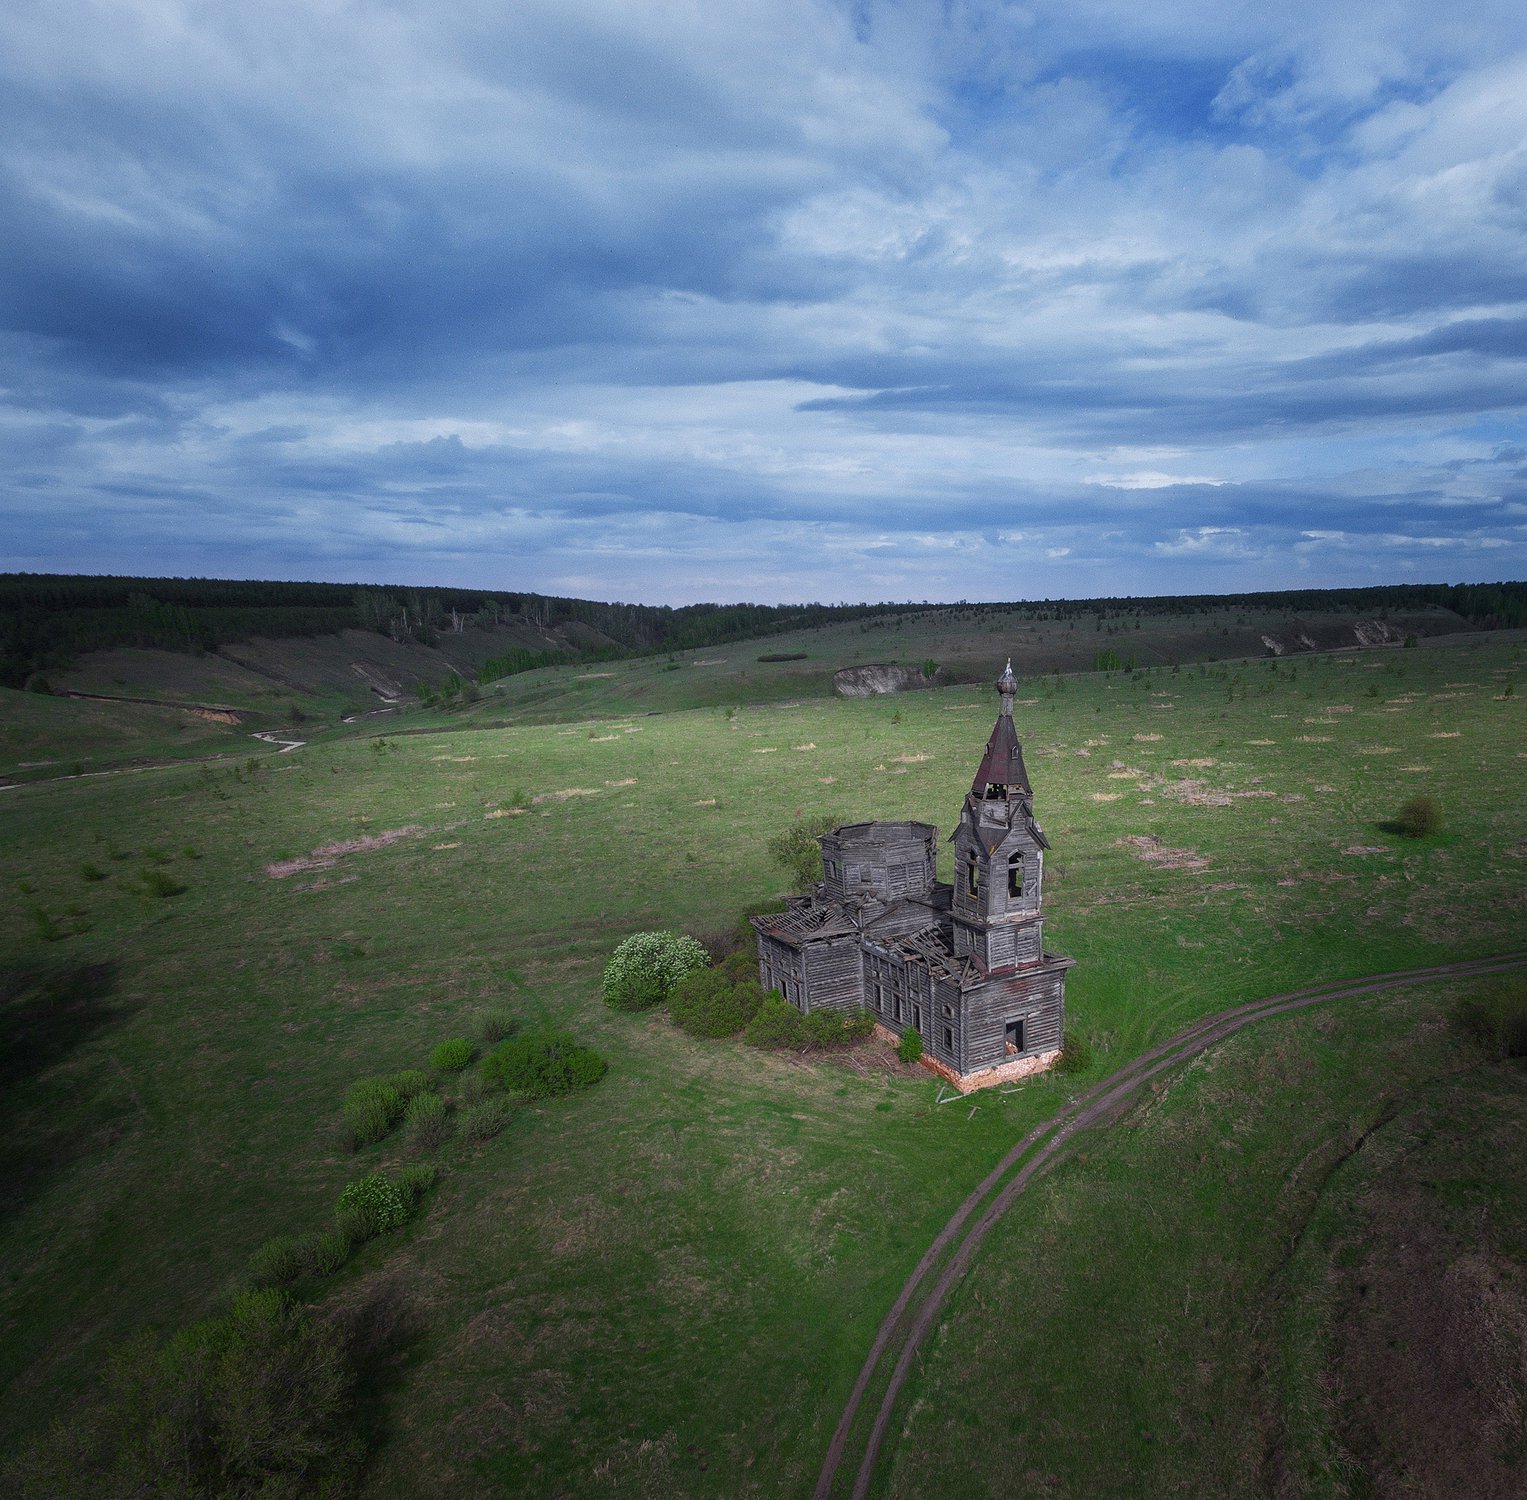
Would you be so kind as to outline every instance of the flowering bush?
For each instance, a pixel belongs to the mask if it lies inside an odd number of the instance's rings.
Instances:
[[[690,972],[708,966],[708,956],[702,945],[693,938],[669,931],[635,933],[617,946],[604,972],[603,992],[606,1002],[613,1008],[624,1011],[644,1010],[668,1001],[678,981]]]

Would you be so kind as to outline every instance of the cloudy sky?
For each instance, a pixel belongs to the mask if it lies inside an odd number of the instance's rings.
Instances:
[[[308,578],[493,586],[652,602],[1070,597],[1527,576],[1527,7],[1518,0],[1145,0],[266,0],[6,0],[0,32],[0,569]]]

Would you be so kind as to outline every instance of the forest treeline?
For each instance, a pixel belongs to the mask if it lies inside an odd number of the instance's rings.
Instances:
[[[128,645],[197,653],[249,638],[323,635],[350,628],[371,629],[397,640],[433,644],[444,632],[519,625],[541,634],[539,650],[517,644],[495,655],[485,668],[484,681],[556,662],[682,651],[874,616],[1019,610],[1032,619],[1064,619],[1188,615],[1238,607],[1295,614],[1321,611],[1381,615],[1387,611],[1435,607],[1453,611],[1481,629],[1527,625],[1527,583],[1409,584],[1355,589],[1282,591],[1229,596],[1203,595],[949,604],[909,603],[768,605],[700,603],[679,607],[612,603],[515,591],[469,591],[338,584],[0,573],[0,685],[19,688],[87,652]]]

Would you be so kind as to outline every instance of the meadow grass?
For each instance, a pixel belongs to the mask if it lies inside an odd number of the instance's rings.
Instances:
[[[1074,1154],[1020,1199],[988,1241],[904,1397],[895,1440],[871,1493],[886,1495],[1042,1493],[1072,1496],[1279,1494],[1507,1493],[1520,1458],[1522,1382],[1511,1287],[1527,1262],[1527,1227],[1517,1150],[1527,1118],[1527,1080],[1519,1066],[1486,1062],[1445,1020],[1456,987],[1433,985],[1268,1021],[1217,1046],[1166,1082],[1111,1130],[1079,1137]]]
[[[321,1229],[344,1182],[408,1159],[402,1135],[350,1154],[340,1106],[352,1082],[424,1065],[437,1042],[474,1033],[487,1010],[572,1030],[612,1064],[595,1090],[516,1111],[502,1135],[480,1144],[457,1132],[438,1156],[448,1172],[415,1224],[358,1252],[335,1283],[341,1297],[386,1275],[406,1286],[425,1331],[396,1377],[368,1491],[797,1494],[809,1484],[873,1330],[932,1233],[1014,1139],[1073,1090],[1204,1012],[1300,983],[1509,948],[1522,930],[1522,699],[1501,696],[1521,670],[1520,646],[1496,644],[1053,680],[1022,691],[1017,711],[1041,820],[1050,838],[1047,946],[1078,957],[1067,994],[1071,1020],[1099,1042],[1093,1073],[952,1109],[933,1106],[934,1081],[807,1066],[612,1013],[599,1000],[599,969],[622,936],[651,927],[716,928],[779,891],[764,844],[796,816],[918,817],[950,830],[996,709],[990,689],[958,688],[891,699],[782,703],[514,728],[437,727],[315,744],[249,769],[180,768],[9,790],[0,804],[12,877],[32,888],[0,911],[10,1001],[32,1038],[3,1104],[15,1204],[0,1234],[4,1438],[14,1441],[88,1381],[111,1342],[144,1326],[170,1329],[212,1311],[265,1240]],[[1383,829],[1405,796],[1424,789],[1443,803],[1444,832],[1413,842]],[[131,878],[155,851],[183,893],[157,899]],[[85,925],[77,937],[44,942],[28,911],[54,918],[74,907]],[[94,973],[94,998],[47,1002],[66,970]]]

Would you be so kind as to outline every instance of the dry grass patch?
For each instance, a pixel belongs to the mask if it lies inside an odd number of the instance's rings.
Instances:
[[[1208,868],[1210,861],[1208,857],[1190,848],[1169,847],[1158,835],[1143,834],[1127,836],[1116,841],[1117,846],[1132,849],[1137,858],[1157,868],[1167,869],[1200,870]]]
[[[599,789],[574,787],[539,794],[532,798],[532,803],[537,805],[549,802],[563,803],[575,797],[595,795],[599,795]]]
[[[320,846],[304,856],[268,864],[265,868],[268,876],[274,879],[282,879],[298,873],[331,868],[341,859],[349,855],[384,848],[403,839],[417,835],[423,831],[421,825],[412,824],[378,834]]]

